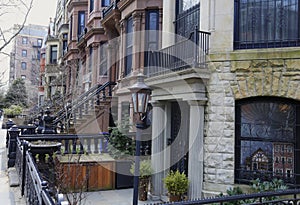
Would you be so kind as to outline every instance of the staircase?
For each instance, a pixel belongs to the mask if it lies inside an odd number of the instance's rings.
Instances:
[[[109,123],[110,115],[110,105],[112,94],[112,87],[116,84],[112,82],[107,82],[102,85],[97,85],[89,89],[89,90],[78,97],[70,103],[67,104],[55,113],[56,118],[52,124],[57,127],[59,132],[69,133],[76,134],[94,134],[104,132],[108,132]]]

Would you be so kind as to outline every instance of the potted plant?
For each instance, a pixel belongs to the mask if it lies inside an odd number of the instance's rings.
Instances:
[[[147,200],[147,196],[149,184],[150,178],[153,171],[152,167],[151,166],[151,161],[149,160],[142,160],[141,162],[140,160],[140,164],[139,173],[140,171],[139,180],[139,192],[138,190],[139,200],[141,201],[145,201]],[[133,163],[131,167],[130,172],[134,175],[135,164]]]
[[[182,195],[186,193],[188,189],[189,182],[187,176],[186,177],[185,173],[181,173],[177,170],[178,171],[171,171],[163,180],[164,183],[168,191],[170,201],[180,201],[182,197]]]

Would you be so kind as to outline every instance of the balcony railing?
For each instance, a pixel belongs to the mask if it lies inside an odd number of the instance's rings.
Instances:
[[[102,11],[103,18],[105,18],[105,16],[107,16],[112,10],[117,9],[117,5],[120,0],[115,0],[109,5],[111,6],[109,6],[105,9]]]
[[[186,39],[178,42],[174,45],[167,47],[157,51],[150,52],[148,66],[145,70],[145,74],[149,77],[166,74],[167,73],[183,70],[194,67],[194,68],[198,67],[205,68],[207,63],[206,61],[206,57],[208,53],[209,47],[209,37],[210,33],[202,31],[200,31],[196,28],[191,34],[189,39]]]

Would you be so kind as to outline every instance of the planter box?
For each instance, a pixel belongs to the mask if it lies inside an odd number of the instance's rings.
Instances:
[[[115,175],[116,179],[116,183],[115,185],[116,189],[128,188],[132,188],[133,186],[133,176],[130,172],[130,170],[132,162],[131,160],[117,160],[116,163],[116,171]]]
[[[56,161],[56,174],[57,184],[64,192],[73,191],[93,191],[115,189],[115,172],[114,174],[115,166],[115,160],[106,154],[99,154],[95,156],[91,155],[81,155],[80,157],[77,155],[73,155],[57,156]]]

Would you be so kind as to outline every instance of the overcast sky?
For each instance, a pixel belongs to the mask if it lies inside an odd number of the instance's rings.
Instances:
[[[33,0],[33,6],[32,10],[31,10],[27,20],[26,25],[31,24],[35,24],[39,25],[48,26],[49,21],[50,17],[54,18],[55,14],[57,0]],[[22,16],[21,18],[19,13],[17,12],[10,14],[10,16],[5,15],[5,19],[0,17],[0,21],[1,27],[10,27],[14,24],[23,22]],[[9,63],[9,57],[6,56],[2,54],[0,54],[0,74],[5,71],[6,76],[8,79]],[[5,52],[10,53],[11,49],[11,45],[5,49]]]

